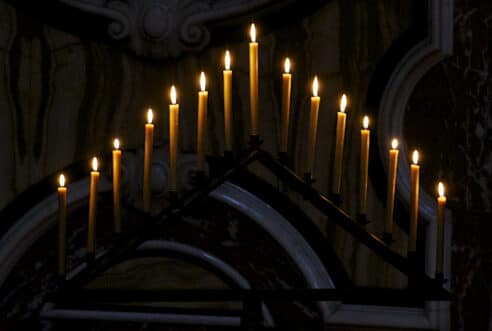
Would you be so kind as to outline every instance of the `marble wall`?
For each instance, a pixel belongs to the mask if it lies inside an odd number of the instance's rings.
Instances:
[[[485,0],[466,1],[458,0],[455,2],[454,25],[454,55],[438,65],[425,76],[417,86],[411,98],[406,117],[406,135],[413,143],[423,149],[426,164],[422,176],[424,188],[429,192],[435,192],[436,178],[443,178],[449,185],[449,208],[453,211],[452,272],[451,285],[459,300],[452,307],[453,330],[489,330],[492,324],[491,313],[492,246],[490,241],[492,212],[492,82],[490,76],[492,72],[490,64],[492,47],[492,4]]]

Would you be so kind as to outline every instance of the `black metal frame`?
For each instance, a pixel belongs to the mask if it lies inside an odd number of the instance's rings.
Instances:
[[[156,215],[150,215],[126,205],[139,220],[138,227],[130,233],[117,236],[102,254],[88,261],[85,268],[69,279],[61,279],[51,299],[61,306],[81,306],[93,305],[99,302],[111,303],[132,302],[202,302],[233,301],[243,303],[243,310],[242,320],[258,319],[257,312],[262,302],[281,301],[339,301],[356,304],[401,305],[414,305],[428,301],[448,301],[453,299],[453,295],[442,287],[442,279],[432,279],[423,272],[415,269],[414,260],[402,256],[394,251],[383,241],[346,213],[327,197],[316,190],[311,184],[300,177],[272,155],[260,149],[261,142],[257,142],[236,159],[221,160],[222,170],[210,178],[201,180],[194,189],[179,196],[171,195],[169,205]],[[395,289],[352,286],[330,289],[281,289],[269,290],[245,289],[169,290],[87,289],[83,288],[88,282],[110,267],[128,258],[137,247],[146,240],[165,222],[176,217],[199,200],[207,197],[209,193],[226,181],[230,180],[241,171],[255,160],[273,173],[291,189],[303,196],[303,198],[379,256],[409,278],[409,287],[405,289]]]

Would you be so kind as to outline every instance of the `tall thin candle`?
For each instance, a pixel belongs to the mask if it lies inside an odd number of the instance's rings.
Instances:
[[[340,110],[337,114],[336,138],[334,163],[333,172],[332,193],[338,195],[340,194],[341,188],[342,166],[343,162],[343,154],[345,133],[346,121],[346,115],[345,111],[347,104],[347,98],[345,94],[343,94],[340,101]]]
[[[256,41],[256,29],[254,24],[251,24],[250,33],[251,41],[249,44],[249,62],[250,84],[250,104],[251,126],[251,136],[259,136],[258,125],[258,44]]]
[[[447,200],[445,193],[445,188],[443,183],[439,181],[438,186],[438,193],[439,195],[437,199],[437,237],[436,268],[436,276],[442,277],[444,268],[444,220],[445,208]]]
[[[87,250],[90,255],[93,255],[95,252],[95,242],[96,220],[97,200],[99,176],[100,176],[98,169],[98,159],[95,157],[93,157],[92,162],[92,170],[90,174],[90,183],[89,206],[88,229],[88,235]]]
[[[394,206],[394,202],[396,186],[396,179],[398,159],[398,139],[392,139],[391,146],[389,153],[388,177],[387,188],[386,214],[385,227],[385,235],[388,239],[392,237],[393,217]]]
[[[153,146],[154,134],[153,113],[152,109],[149,108],[147,114],[147,122],[145,126],[145,135],[144,158],[144,166],[143,189],[143,208],[144,212],[149,212],[151,204],[151,188],[152,164]]]
[[[169,139],[170,143],[169,152],[170,166],[169,181],[168,190],[171,192],[177,192],[177,157],[178,147],[179,125],[179,104],[177,104],[177,94],[175,86],[173,85],[170,91],[171,103],[169,106]]]
[[[418,165],[419,159],[419,153],[416,149],[412,155],[413,164],[411,164],[411,178],[410,182],[411,186],[410,207],[410,222],[408,248],[408,252],[416,252],[417,233],[418,223],[419,192],[419,184],[420,166]]]
[[[370,140],[369,120],[368,116],[364,116],[363,121],[363,127],[360,132],[361,133],[360,154],[360,172],[359,195],[359,208],[358,215],[367,215],[367,197],[368,175],[369,154]]]
[[[112,152],[113,162],[113,203],[114,225],[114,233],[121,233],[121,198],[120,187],[121,165],[121,160],[122,152],[120,149],[120,140],[116,137],[113,142],[114,148]]]
[[[67,201],[67,188],[65,185],[66,180],[64,174],[59,175],[58,200],[58,276],[64,276],[66,272],[66,217],[67,207],[66,205]]]
[[[208,91],[206,91],[206,78],[204,72],[201,72],[200,79],[200,90],[198,94],[198,107],[197,130],[197,167],[198,171],[204,171],[205,139],[205,133],[207,120],[208,100]]]
[[[232,103],[232,76],[231,63],[230,52],[227,50],[225,54],[225,70],[223,71],[224,89],[224,118],[225,140],[225,151],[230,152],[232,151],[232,115],[231,111]]]
[[[313,95],[311,98],[311,104],[309,118],[308,144],[307,164],[305,175],[308,176],[312,176],[314,169],[315,151],[316,147],[317,129],[318,117],[320,101],[320,97],[318,95],[318,79],[316,76],[313,81],[313,85],[312,87],[313,91]]]
[[[292,75],[290,72],[291,63],[289,58],[286,58],[284,65],[284,72],[282,75],[282,100],[281,127],[281,136],[280,153],[287,153],[288,145],[289,118],[290,116],[291,94],[291,87]]]

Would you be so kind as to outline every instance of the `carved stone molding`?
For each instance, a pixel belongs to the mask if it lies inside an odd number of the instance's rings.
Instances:
[[[126,1],[112,0],[105,1],[99,0],[55,0],[65,5],[91,15],[95,15],[108,21],[107,33],[111,39],[123,41],[132,51],[138,55],[158,58],[175,57],[186,51],[195,51],[203,49],[210,43],[211,35],[208,24],[244,16],[251,18],[259,13],[272,7],[283,8],[291,6],[300,0],[294,0],[284,1],[280,4],[273,0],[221,0],[207,1],[185,0],[130,0]],[[318,3],[319,1],[309,0],[308,2]]]
[[[404,129],[404,118],[409,99],[415,87],[421,78],[436,64],[452,54],[453,42],[453,0],[429,0],[429,24],[427,37],[410,50],[394,70],[387,84],[381,100],[378,121],[379,153],[386,171],[387,171],[388,150],[390,141],[394,137],[403,137]],[[398,167],[397,180],[397,193],[400,199],[408,205],[410,200],[410,170],[408,162],[400,162]],[[431,221],[435,215],[436,204],[435,199],[425,192],[420,193],[420,208],[419,213],[424,219]],[[399,149],[403,159],[410,155],[410,151],[404,140]]]
[[[427,37],[410,50],[401,60],[394,70],[387,84],[380,103],[377,132],[380,157],[387,173],[389,143],[393,137],[402,138],[404,133],[404,119],[409,99],[416,85],[425,74],[438,63],[453,53],[453,17],[454,0],[428,0],[428,20]],[[425,270],[431,276],[435,275],[436,229],[435,218],[437,205],[435,197],[426,192],[421,190],[420,194],[419,215],[429,223],[424,228],[426,241],[425,248]],[[426,302],[423,313],[425,323],[421,325],[413,325],[418,319],[404,317],[411,311],[405,311],[400,320],[412,327],[418,328],[422,327],[443,330],[449,330],[449,304],[441,302]],[[398,166],[397,179],[397,193],[399,200],[410,206],[410,172],[409,161],[410,150],[403,139],[400,148],[401,158]],[[444,268],[445,278],[449,279],[450,271],[451,222],[447,222],[444,243],[445,247]],[[366,310],[360,308],[361,314],[366,314]]]

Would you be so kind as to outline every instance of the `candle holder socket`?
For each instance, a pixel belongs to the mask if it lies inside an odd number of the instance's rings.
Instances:
[[[232,150],[225,150],[224,153],[224,158],[225,162],[229,163],[228,164],[232,163],[233,159],[234,161],[234,156]]]
[[[284,165],[287,165],[288,163],[288,156],[286,152],[279,152],[278,157],[279,161]]]
[[[367,219],[367,215],[365,214],[358,213],[356,216],[356,219],[360,225],[364,226],[370,223],[371,222]]]
[[[191,176],[191,184],[194,186],[201,186],[204,184],[206,177],[206,175],[204,171],[202,170],[195,170]]]
[[[169,191],[168,194],[168,199],[171,205],[175,205],[177,204],[179,199],[178,200],[178,195],[177,191]]]
[[[95,254],[96,253],[92,252],[87,251],[86,256],[86,261],[88,265],[93,263],[95,259]]]
[[[436,273],[434,281],[439,285],[437,286],[441,286],[447,283],[448,281],[448,279],[445,279],[443,273]]]
[[[385,232],[382,236],[382,240],[386,245],[391,246],[395,241],[392,237],[392,233]]]
[[[342,202],[341,195],[337,193],[333,193],[330,195],[330,199],[337,207],[341,206]]]
[[[311,186],[316,181],[312,175],[311,172],[305,172],[303,176],[303,178],[306,184]]]
[[[252,147],[257,147],[262,144],[262,142],[259,137],[259,135],[250,135],[249,143],[248,144]]]

